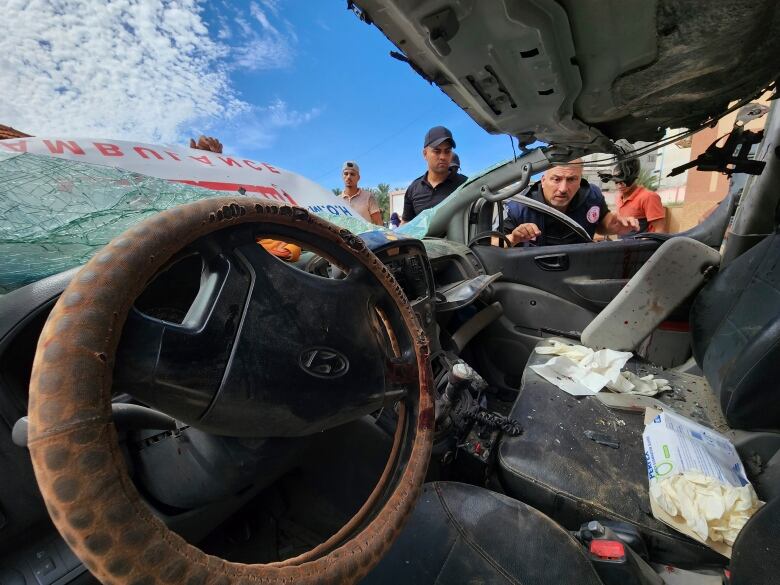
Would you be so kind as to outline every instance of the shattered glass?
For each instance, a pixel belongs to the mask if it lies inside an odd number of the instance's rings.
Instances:
[[[395,230],[398,233],[410,237],[420,239],[424,238],[428,232],[432,218],[438,210],[440,204],[436,206],[436,207],[424,210],[417,215],[409,222],[401,226]]]
[[[0,290],[2,294],[49,276],[83,264],[110,240],[141,220],[160,211],[182,204],[209,197],[223,196],[227,193],[167,181],[113,168],[30,154],[0,153]],[[360,218],[318,214],[329,221],[357,233],[364,232],[368,224]]]

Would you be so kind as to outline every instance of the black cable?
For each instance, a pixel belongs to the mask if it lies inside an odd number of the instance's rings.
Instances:
[[[711,127],[719,120],[731,113],[750,103],[756,96],[752,96],[748,98],[744,98],[731,107],[724,111],[720,117],[708,120],[691,129],[682,131],[678,133],[651,143],[627,153],[620,155],[613,155],[609,157],[586,162],[582,164],[583,168],[593,168],[608,167],[614,165],[619,160],[623,161],[641,157],[652,151],[692,135],[705,127]],[[770,87],[760,93],[773,89]]]
[[[519,422],[515,419],[510,418],[494,412],[488,412],[477,407],[465,413],[466,419],[483,425],[493,429],[498,429],[509,436],[516,437],[522,434],[523,430]]]

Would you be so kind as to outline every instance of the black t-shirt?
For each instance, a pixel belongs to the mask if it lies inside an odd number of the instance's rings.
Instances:
[[[510,233],[517,226],[524,223],[533,223],[537,225],[542,233],[534,242],[538,246],[566,244],[580,242],[580,238],[569,228],[564,224],[540,212],[530,208],[517,201],[509,201],[505,207],[505,218],[503,226],[505,233]],[[600,223],[609,211],[604,197],[599,188],[589,183],[583,179],[577,192],[564,213],[585,229],[589,236],[593,237]],[[540,202],[545,203],[540,183],[535,183],[525,195]]]
[[[427,181],[427,172],[412,182],[407,189],[404,198],[404,205],[402,219],[407,222],[414,218],[422,211],[433,207],[440,203],[467,180],[467,177],[459,173],[450,173],[446,179],[441,183],[434,187]]]

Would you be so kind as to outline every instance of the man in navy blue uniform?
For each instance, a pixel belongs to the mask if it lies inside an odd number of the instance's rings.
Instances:
[[[622,217],[609,209],[599,188],[582,179],[582,161],[576,160],[561,166],[552,167],[543,174],[542,179],[531,187],[526,194],[528,197],[544,203],[563,213],[582,226],[592,239],[596,232],[603,235],[628,233],[639,229],[638,221],[632,217]],[[505,217],[503,229],[512,245],[529,242],[538,246],[574,243],[581,241],[572,230],[552,217],[530,208],[517,201],[509,201],[505,208]]]

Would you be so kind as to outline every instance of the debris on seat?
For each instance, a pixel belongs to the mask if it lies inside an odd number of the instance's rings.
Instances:
[[[565,391],[576,396],[598,394],[604,387],[619,393],[653,396],[663,391],[671,390],[668,380],[657,378],[651,373],[641,377],[629,371],[623,371],[624,366],[633,355],[631,352],[624,352],[606,349],[596,351],[588,347],[551,340],[551,344],[546,346],[538,346],[535,350],[538,354],[555,356],[542,365],[530,366],[536,373]]]
[[[611,436],[606,434],[600,433],[595,432],[591,430],[585,430],[584,433],[586,437],[597,443],[614,449],[618,449],[620,445],[618,440]]]
[[[667,410],[669,407],[657,399],[651,397],[634,394],[622,394],[607,392],[601,392],[597,395],[597,399],[609,409],[637,413],[644,413],[648,407],[655,408],[659,410]]]
[[[734,446],[726,436],[675,413],[647,408],[643,437],[649,482],[650,499],[653,516],[672,527],[730,558],[732,545],[743,526],[762,504],[759,500],[753,487],[747,479],[744,467]]]

